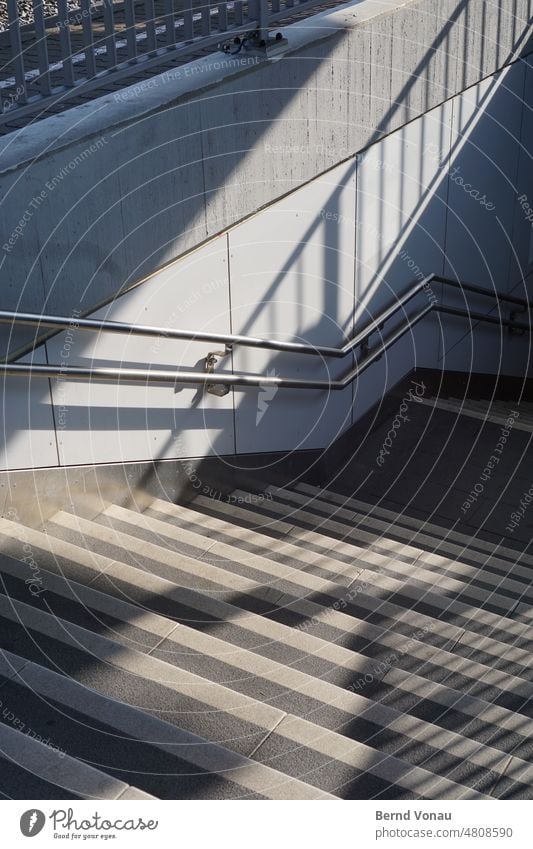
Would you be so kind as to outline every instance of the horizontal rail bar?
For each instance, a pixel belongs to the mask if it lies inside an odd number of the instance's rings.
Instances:
[[[371,352],[346,375],[341,379],[334,381],[329,384],[330,388],[334,390],[344,389],[363,373],[363,372],[375,362],[394,344],[398,341],[433,310],[433,304],[429,304],[411,319],[397,329],[378,346],[375,350]]]
[[[420,281],[414,284],[375,319],[373,319],[366,325],[345,345],[341,349],[343,357],[364,341],[384,323],[396,313],[402,309],[423,290],[423,288],[435,280],[435,275],[431,274]]]
[[[59,365],[25,364],[13,363],[0,366],[0,377],[27,375],[31,377],[58,378],[64,380],[88,380],[123,383],[124,382],[211,385],[258,387],[274,386],[280,388],[338,391],[344,389],[357,378],[390,348],[432,311],[442,312],[480,321],[502,324],[525,330],[529,330],[529,325],[482,314],[471,313],[467,310],[430,303],[425,307],[397,328],[342,377],[333,380],[311,379],[266,375],[223,374],[210,372],[178,371],[150,369],[130,369],[107,367],[66,367]]]
[[[166,328],[95,319],[75,319],[59,316],[41,316],[37,314],[0,311],[0,323],[14,323],[22,325],[56,329],[78,329],[86,331],[108,332],[121,334],[186,340],[222,344],[239,344],[244,346],[264,348],[268,350],[274,350],[306,354],[314,354],[322,356],[344,356],[341,348],[315,347],[305,343],[280,342],[256,337]]]
[[[419,315],[404,325],[343,377],[335,380],[293,378],[277,376],[220,374],[203,372],[148,369],[135,369],[104,367],[65,367],[61,365],[24,364],[13,363],[0,367],[0,376],[27,375],[33,377],[56,378],[67,380],[88,380],[123,383],[127,382],[215,385],[254,387],[274,386],[279,388],[340,390],[345,387],[384,353],[387,348],[406,333],[432,309],[432,305],[428,305]]]
[[[463,317],[467,317],[472,320],[478,322],[484,322],[500,326],[512,327],[519,330],[532,331],[532,325],[501,317],[488,315],[486,314],[463,310],[464,309],[443,305],[439,305],[436,309],[442,313]]]
[[[437,282],[443,283],[457,289],[472,292],[484,296],[491,297],[498,301],[506,302],[521,306],[527,309],[533,309],[533,302],[526,299],[508,294],[501,294],[484,288],[478,285],[454,280],[440,275],[433,275],[433,279]]]

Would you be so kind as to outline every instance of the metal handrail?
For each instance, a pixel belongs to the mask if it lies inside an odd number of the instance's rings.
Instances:
[[[531,330],[531,325],[509,318],[474,312],[463,308],[444,305],[433,301],[397,327],[372,350],[368,348],[368,339],[431,282],[437,282],[521,307],[524,311],[533,309],[533,302],[510,295],[500,295],[473,284],[459,283],[434,273],[413,285],[342,347],[327,347],[231,334],[217,334],[130,324],[105,320],[75,319],[57,316],[40,316],[36,314],[0,311],[0,323],[10,323],[59,329],[74,329],[196,341],[216,342],[226,344],[228,354],[234,344],[264,349],[318,356],[322,358],[343,358],[360,345],[365,354],[346,374],[333,380],[296,378],[273,375],[213,373],[212,368],[221,352],[207,354],[206,361],[211,366],[206,372],[100,367],[67,367],[60,365],[6,363],[0,367],[0,376],[28,376],[77,380],[185,384],[228,387],[234,386],[342,390],[374,363],[392,346],[432,311],[511,328],[526,332]]]
[[[405,306],[432,282],[439,283],[464,291],[468,291],[503,302],[507,302],[528,309],[533,309],[533,302],[510,295],[496,293],[471,283],[462,283],[433,273],[414,283],[376,318],[370,321],[350,340],[340,347],[316,346],[308,343],[288,342],[243,335],[174,329],[145,325],[140,325],[103,319],[90,319],[0,310],[0,324],[13,323],[47,329],[59,330],[72,328],[78,330],[113,333],[170,339],[213,343],[225,345],[238,345],[282,352],[337,358],[343,358],[361,344],[384,323]],[[444,312],[444,306],[439,307]]]

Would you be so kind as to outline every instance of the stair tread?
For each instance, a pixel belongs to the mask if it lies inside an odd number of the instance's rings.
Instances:
[[[15,727],[5,724],[0,724],[0,749],[4,759],[16,762],[17,766],[23,768],[34,777],[45,781],[79,798],[86,799],[119,799],[131,786],[107,774],[90,765],[71,757],[51,743],[41,742],[51,737],[40,738],[33,728],[22,725],[20,718],[10,719],[13,709],[8,709],[6,722],[18,721]],[[139,788],[130,788],[140,794]],[[148,798],[155,798],[145,794],[141,794]],[[2,691],[4,698],[6,694]]]
[[[80,527],[84,528],[84,533],[98,535],[102,533],[113,538],[117,547],[123,546],[125,551],[135,547],[139,550],[143,550],[141,545],[137,540],[137,545],[131,536],[106,527],[102,528],[94,523],[84,520],[80,520]],[[302,601],[291,596],[290,601],[291,610],[304,611],[312,616],[319,616],[322,610],[322,606],[310,600]],[[241,604],[245,602],[246,598],[252,596],[269,602],[270,594],[267,587],[266,593],[258,582],[254,584],[247,581],[241,597]],[[351,617],[340,610],[335,610],[330,617],[330,624],[337,619],[342,630],[350,631],[351,625]],[[218,567],[213,567],[216,572],[217,579],[225,589],[232,586],[234,577],[232,573]],[[398,671],[396,677],[404,676],[406,690],[410,687],[413,674],[402,673]],[[279,600],[275,600],[276,605],[281,606],[287,603],[283,595]],[[152,546],[148,543],[144,543],[146,550],[154,551],[157,546]],[[439,685],[435,685],[436,690]]]
[[[160,786],[162,798],[172,798],[179,790],[185,798],[204,798],[206,792],[220,798],[328,798],[326,794],[255,762],[235,752],[182,729],[150,713],[27,658],[5,650],[4,656],[22,661],[20,671],[3,682],[0,691],[21,712],[30,711],[33,719],[46,727],[53,724],[55,739],[73,747],[77,745],[85,758],[106,761],[108,770],[137,774],[139,783]]]
[[[477,402],[470,399],[445,399],[439,398],[421,397],[417,400],[422,404],[447,411],[501,425],[507,421],[512,411],[518,408],[507,405],[499,405],[489,401],[483,402]],[[520,418],[514,421],[513,428],[533,433],[533,426],[528,409]]]
[[[502,774],[508,759],[503,752],[486,747],[482,749],[474,742],[459,735],[425,723],[416,722],[391,708],[381,706],[349,690],[339,688],[326,680],[313,677],[292,666],[285,666],[271,659],[258,656],[249,651],[232,647],[211,635],[169,622],[166,630],[159,621],[163,617],[152,617],[159,633],[169,629],[169,636],[151,652],[154,656],[186,668],[197,668],[207,679],[212,671],[203,661],[208,661],[215,670],[214,675],[221,674],[217,667],[222,667],[222,675],[226,674],[232,685],[253,695],[257,688],[263,699],[267,695],[278,706],[285,700],[284,710],[297,707],[299,700],[304,715],[320,709],[320,704],[330,706],[331,722],[340,723],[356,715],[360,721],[391,730],[411,739],[410,747],[426,748],[426,757],[436,757],[437,745],[446,749],[451,758],[471,758],[473,763]],[[58,611],[49,596],[59,581],[63,582],[62,592],[71,593],[87,608],[96,609],[109,606],[109,597],[102,593],[71,582],[66,590],[65,580],[47,572],[44,577],[46,583],[48,604],[57,617]],[[122,619],[135,616],[139,610],[133,605],[120,600],[115,611]],[[110,636],[120,641],[121,630],[112,630]],[[238,678],[239,671],[247,672],[249,677]],[[150,621],[146,620],[143,627],[150,628]],[[271,694],[264,692],[270,686]],[[70,617],[77,618],[74,610]]]
[[[13,600],[7,606],[0,595],[0,615],[9,621],[23,622],[26,630],[38,630],[40,642],[46,644],[47,662],[51,660],[53,651],[52,640],[61,644],[61,671],[113,698],[134,699],[136,705],[146,712],[163,713],[167,720],[181,728],[189,721],[202,729],[202,736],[231,748],[248,757],[255,752],[267,733],[273,733],[287,713],[275,708],[152,657],[119,645],[106,638],[69,623],[63,623],[50,615]],[[331,760],[339,750],[339,741],[343,740],[341,760],[364,773],[369,772],[376,778],[412,788],[423,777],[429,787],[442,781],[442,793],[456,797],[467,789],[425,771],[411,766],[392,756],[382,755],[366,745],[353,741],[299,717],[292,716],[290,725],[285,726],[292,742],[300,747],[303,739],[310,741],[316,754]],[[93,662],[100,661],[99,668],[80,673],[80,652],[89,652]],[[175,697],[179,693],[179,712],[175,708]],[[65,646],[69,648],[72,658],[66,657]],[[20,651],[21,638],[14,645]]]
[[[81,777],[73,796],[84,798],[91,780],[114,798],[363,798],[402,799],[529,798],[533,781],[533,699],[528,571],[525,559],[514,575],[508,552],[499,552],[486,567],[484,546],[461,553],[459,535],[445,548],[435,546],[436,534],[405,525],[388,535],[390,517],[382,513],[366,522],[359,505],[330,492],[296,486],[290,490],[266,489],[261,504],[241,490],[224,499],[197,498],[185,507],[154,499],[141,514],[113,504],[91,520],[60,511],[38,531],[0,518],[0,697],[26,723],[33,716],[36,733],[52,726],[51,740],[65,752],[65,767]],[[134,764],[162,764],[158,778],[135,774]],[[55,792],[44,768],[36,794]],[[0,739],[19,733],[0,715]],[[17,791],[23,759],[13,764],[11,786]],[[40,743],[43,764],[50,761],[50,743]]]
[[[106,511],[108,519],[114,516],[116,522],[122,523],[120,527],[129,521],[130,532],[137,534],[152,529],[152,534],[163,540],[165,533],[173,542],[179,542],[183,530],[145,515],[139,515],[121,508],[114,508],[110,511]],[[493,670],[488,667],[472,662],[472,674],[480,676],[487,682],[487,675],[491,681],[502,683],[506,680],[519,691],[525,694],[529,691],[529,683],[526,690],[522,681],[507,672]],[[389,648],[395,648],[396,644],[395,639],[388,632],[387,628],[378,628],[372,625],[366,620],[360,624],[367,638],[378,642],[381,638]],[[462,665],[455,655],[447,657],[448,652],[443,652],[433,646],[430,650],[434,656],[434,662],[446,666],[452,663],[455,670],[462,667],[466,672],[467,662],[464,658]],[[236,546],[224,546],[224,552],[228,558],[243,556]],[[413,637],[411,651],[419,648],[418,657],[423,660],[427,655],[426,646],[419,645]],[[447,634],[447,640],[451,643],[462,636],[463,632]],[[193,534],[188,534],[187,538],[191,543]],[[203,539],[200,535],[196,535],[199,542]],[[353,627],[350,633],[355,633]]]
[[[476,715],[479,711],[480,703],[473,699],[470,704],[470,710]],[[83,526],[87,529],[85,530],[92,528],[92,523],[86,523],[88,524]],[[409,676],[409,689],[412,689],[412,685],[411,676]],[[527,693],[524,693],[524,697],[527,698]],[[463,699],[463,702],[467,702],[469,700]],[[457,693],[453,698],[457,699]],[[93,530],[97,531],[97,528],[93,528]],[[140,517],[137,521],[141,521]],[[126,542],[126,540],[123,541]]]
[[[476,607],[474,618],[472,603],[465,603],[460,599],[434,592],[435,581],[433,575],[425,583],[411,573],[408,582],[394,578],[391,574],[378,572],[369,564],[362,563],[366,569],[357,576],[369,582],[374,588],[379,588],[389,595],[379,597],[378,604],[387,603],[393,596],[395,604],[399,604],[411,611],[414,601],[417,605],[417,613],[424,613],[424,609],[431,610],[430,617],[446,616],[446,622],[450,624],[452,616],[458,628],[457,637],[464,631],[469,631],[486,636],[495,635],[496,641],[504,643],[512,641],[513,649],[517,644],[525,649],[526,666],[531,665],[527,655],[532,646],[531,632],[526,623],[515,620],[485,608]],[[186,508],[161,502],[157,499],[148,514],[159,513],[171,520],[175,519],[180,525],[185,519]],[[240,530],[234,531],[234,525],[218,520],[217,532],[240,543],[241,535]],[[306,562],[308,557],[308,549],[290,544],[291,557],[299,557],[301,562]],[[254,534],[257,546],[270,547],[270,540],[249,531]],[[337,568],[337,549],[329,555],[330,562]],[[509,598],[509,610],[514,605]],[[342,562],[338,569],[343,569]],[[289,545],[283,541],[282,546]]]
[[[323,516],[333,510],[336,518],[350,522],[365,523],[366,527],[371,527],[373,532],[369,539],[374,537],[386,547],[387,543],[387,533],[392,532],[406,540],[415,560],[421,561],[430,568],[441,567],[447,563],[459,573],[471,579],[479,577],[500,588],[508,583],[518,591],[526,592],[530,587],[533,574],[532,569],[517,563],[516,552],[513,561],[501,559],[494,555],[494,546],[488,550],[488,557],[474,551],[468,553],[468,557],[478,565],[461,560],[465,552],[465,546],[456,545],[447,540],[441,541],[435,547],[435,541],[431,536],[418,533],[415,541],[410,531],[382,520],[374,518],[356,510],[348,510],[337,502],[334,508],[331,502],[321,496],[319,491],[293,492],[272,487],[268,490],[273,496],[278,495],[283,499],[300,504],[306,504],[309,510],[315,510]],[[429,544],[432,550],[428,551],[422,547],[423,543]],[[392,555],[399,556],[392,545],[390,550]],[[441,528],[442,537],[444,540],[446,532]]]
[[[471,556],[477,554],[476,550],[493,555],[495,551],[495,545],[475,535],[469,536],[453,529],[443,527],[433,522],[418,519],[406,513],[395,512],[379,504],[375,505],[336,492],[330,489],[317,487],[303,482],[295,484],[295,489],[304,494],[312,495],[317,494],[337,505],[348,505],[363,515],[374,516],[378,517],[393,527],[404,526],[418,534],[422,531],[422,539],[429,535],[429,542],[434,544],[435,540],[446,543],[450,542],[468,550]],[[499,543],[497,547],[498,559],[509,559],[511,563],[515,563],[518,556],[522,564],[533,566],[533,556],[523,552],[518,553],[516,549],[510,548]]]
[[[411,546],[402,545],[398,547],[392,540],[385,540],[376,534],[367,533],[358,528],[330,519],[326,508],[324,518],[320,518],[320,529],[342,532],[345,531],[343,539],[357,548],[360,540],[368,542],[374,547],[379,547],[379,553],[386,557],[379,565],[379,569],[386,570],[392,568],[386,561],[394,558],[394,572],[407,575],[415,569],[417,574],[423,576],[431,586],[433,580],[439,589],[458,593],[482,601],[488,598],[493,606],[499,606],[503,612],[507,611],[518,598],[533,601],[533,590],[531,586],[531,573],[528,573],[528,584],[507,576],[511,565],[507,564],[505,575],[484,570]],[[310,510],[302,510],[298,499],[298,508],[290,511],[289,519],[302,521],[306,525],[313,525],[315,516]],[[268,502],[268,509],[283,515],[285,506],[281,503]],[[316,518],[324,514],[319,502],[315,508],[318,512]],[[286,498],[292,501],[292,495],[287,493]],[[361,557],[369,556],[363,553]]]

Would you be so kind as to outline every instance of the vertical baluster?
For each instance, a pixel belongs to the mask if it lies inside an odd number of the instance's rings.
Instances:
[[[176,39],[174,21],[174,0],[164,0],[164,4],[165,12],[164,16],[165,32],[165,39],[168,46],[175,45]]]
[[[68,9],[67,0],[58,0],[58,16],[59,36],[62,60],[63,78],[65,85],[69,87],[74,86],[74,71],[72,59],[72,51],[70,35],[70,29],[68,17]]]
[[[103,4],[105,36],[104,41],[106,52],[107,66],[110,68],[114,68],[117,64],[116,40],[115,36],[113,0],[104,0]]]
[[[11,53],[11,59],[14,70],[14,74],[17,92],[17,102],[27,103],[27,87],[26,83],[20,31],[20,20],[18,14],[17,4],[16,0],[7,0]]]
[[[272,13],[279,12],[280,10],[280,0],[271,0],[271,5]]]
[[[222,33],[226,32],[228,27],[227,20],[227,2],[223,2],[218,4],[218,31]]]
[[[192,4],[192,0],[184,0],[183,5],[183,10],[184,22],[183,33],[185,41],[193,39],[193,21]]]
[[[124,5],[125,18],[128,61],[135,61],[137,57],[137,44],[135,24],[135,9],[134,0],[125,0]]]
[[[285,1],[284,5],[289,8],[295,7],[294,6],[294,0],[285,0]]]
[[[258,9],[259,17],[259,28],[260,38],[266,40],[268,36],[269,11],[268,0],[258,0],[259,10]]]
[[[86,77],[90,79],[96,75],[96,66],[94,48],[93,34],[91,12],[91,0],[80,0],[80,7],[82,14],[82,21],[83,37],[86,72]]]
[[[201,32],[202,36],[206,36],[210,35],[211,31],[211,13],[210,0],[202,0],[201,15]]]
[[[39,81],[38,83],[41,94],[45,95],[50,93],[51,89],[51,84],[46,34],[46,30],[44,22],[44,13],[42,0],[33,0],[33,9],[35,32],[39,70]]]
[[[242,25],[243,21],[243,4],[242,0],[234,0],[233,19],[234,25],[238,26]]]
[[[147,42],[147,48],[148,52],[152,52],[156,50],[155,14],[155,7],[154,0],[145,0],[145,27]]]

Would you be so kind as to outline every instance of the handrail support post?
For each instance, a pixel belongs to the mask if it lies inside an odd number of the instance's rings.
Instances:
[[[259,16],[259,36],[260,44],[262,41],[266,45],[268,41],[269,27],[269,15],[268,0],[258,0],[259,10],[258,8]]]
[[[224,351],[211,351],[206,355],[204,368],[207,374],[213,373],[219,358],[230,356],[233,350],[233,345],[226,342]],[[209,384],[206,382],[205,387],[207,392],[218,397],[223,397],[229,393],[231,386],[224,384]]]
[[[527,306],[523,306],[512,310],[509,317],[511,322],[515,322],[517,317],[529,311]],[[525,329],[509,325],[508,331],[510,335],[522,336],[526,333]]]

